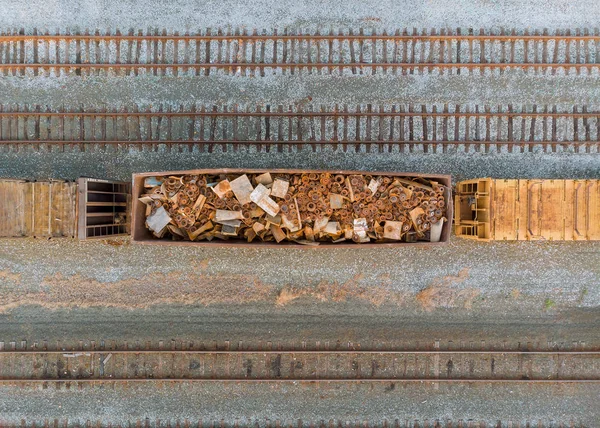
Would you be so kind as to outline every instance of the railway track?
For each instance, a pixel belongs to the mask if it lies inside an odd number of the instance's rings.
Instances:
[[[304,427],[317,428],[488,428],[492,427],[497,428],[507,427],[516,428],[566,428],[585,427],[575,420],[567,417],[564,421],[552,421],[548,424],[547,419],[521,421],[517,419],[497,420],[493,423],[471,418],[464,418],[399,419],[383,418],[379,420],[367,420],[363,418],[354,420],[322,420],[314,421],[309,419],[281,420],[262,419],[231,423],[223,419],[218,420],[175,419],[157,419],[133,417],[123,423],[107,423],[102,419],[81,421],[76,419],[45,418],[37,421],[31,418],[27,419],[22,419],[18,422],[2,422],[2,428],[19,428],[39,426],[57,428],[61,427],[88,428],[129,428],[133,426],[137,428],[223,428],[231,426],[238,428],[300,428]]]
[[[560,69],[565,71],[588,72],[600,66],[600,30],[595,29],[520,31],[502,29],[497,32],[487,32],[482,29],[398,30],[390,32],[378,32],[371,29],[344,29],[307,33],[297,29],[272,30],[214,29],[182,34],[165,30],[116,32],[87,31],[83,33],[69,31],[59,34],[36,31],[27,35],[23,29],[0,33],[0,71],[6,75],[98,75],[102,74],[207,75],[214,73],[252,75],[308,73],[333,74],[405,74],[443,72],[456,73],[490,69],[523,69],[528,71],[553,73]]]
[[[78,350],[4,348],[0,353],[0,383],[41,383],[156,382],[304,382],[387,383],[391,382],[496,383],[600,383],[600,373],[598,369],[599,351],[578,349],[547,350],[502,349],[495,350],[455,349],[401,350],[379,349],[375,350],[357,349],[274,349],[270,346],[264,349],[201,349],[192,347],[172,348],[114,349],[94,346]]]
[[[321,150],[327,146],[343,151],[391,152],[502,151],[514,152],[545,151],[597,152],[600,135],[600,112],[590,111],[584,106],[565,109],[554,106],[513,106],[410,105],[382,105],[332,106],[313,105],[295,106],[269,106],[242,107],[235,105],[208,106],[202,105],[167,105],[113,109],[52,109],[38,105],[12,106],[0,105],[0,150],[17,150],[23,148],[38,150],[51,146],[98,150],[111,146],[149,150],[170,150],[235,151],[253,148],[260,151]]]

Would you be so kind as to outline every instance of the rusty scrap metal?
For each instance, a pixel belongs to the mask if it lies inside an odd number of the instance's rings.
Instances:
[[[145,181],[146,192],[138,199],[147,205],[146,225],[157,238],[197,241],[219,239],[233,239],[271,241],[292,241],[309,245],[325,242],[353,241],[357,243],[397,241],[435,240],[445,219],[445,187],[435,182],[419,178],[410,179],[391,176],[364,174],[336,175],[312,172],[292,174],[242,174],[163,176],[151,177]]]

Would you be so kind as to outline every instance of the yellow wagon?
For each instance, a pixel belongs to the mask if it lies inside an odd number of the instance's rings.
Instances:
[[[547,240],[560,241],[583,240],[600,240],[600,180],[505,179],[483,178],[459,182],[456,187],[455,200],[455,234],[460,237],[483,241],[498,240]]]

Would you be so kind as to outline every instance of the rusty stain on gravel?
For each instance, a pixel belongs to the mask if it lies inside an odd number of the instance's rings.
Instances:
[[[277,297],[276,305],[283,306],[301,297],[310,297],[324,302],[328,301],[339,302],[345,301],[349,299],[357,299],[365,301],[374,305],[379,306],[385,303],[390,303],[400,305],[405,302],[407,296],[406,293],[395,291],[386,283],[375,284],[367,283],[363,283],[364,278],[364,274],[360,273],[342,283],[335,281],[322,281],[314,286],[300,288],[291,286],[287,286],[282,289]]]
[[[176,271],[168,273],[152,273],[139,278],[133,278],[112,282],[102,282],[79,275],[67,276],[59,274],[45,278],[41,284],[43,291],[35,293],[5,293],[0,300],[0,311],[5,311],[21,305],[39,305],[49,308],[76,307],[97,307],[144,308],[158,304],[194,304],[235,303],[252,302],[266,299],[273,295],[272,287],[264,284],[254,276],[229,274],[209,275]]]
[[[4,280],[16,283],[20,283],[21,281],[21,274],[19,273],[15,273],[8,270],[0,270],[0,280]]]
[[[255,275],[227,274],[210,275],[205,273],[173,271],[169,273],[153,273],[137,278],[132,278],[111,282],[103,282],[77,274],[70,276],[58,274],[44,278],[41,292],[5,292],[0,299],[0,313],[24,305],[38,305],[51,309],[70,307],[114,307],[134,309],[143,309],[159,304],[209,305],[214,304],[239,304],[262,301],[271,302],[279,306],[283,306],[301,297],[311,298],[323,302],[340,302],[352,299],[364,301],[378,306],[387,303],[400,305],[406,300],[407,294],[393,290],[387,281],[379,284],[373,284],[364,280],[364,274],[358,274],[344,282],[321,281],[301,288],[290,286],[279,287],[262,282]]]
[[[472,307],[473,300],[480,294],[480,290],[472,288],[467,288],[461,289],[454,287],[464,282],[469,276],[469,268],[462,268],[456,276],[450,275],[439,278],[435,278],[427,287],[417,293],[416,299],[426,311],[430,311],[436,308],[451,308],[461,306],[468,309]]]
[[[383,273],[378,276],[378,278],[383,286],[390,286],[392,283],[392,278],[390,274],[388,273]]]
[[[126,246],[130,245],[130,240],[125,238],[110,238],[112,239],[107,239],[102,241],[103,244],[117,247],[122,246]]]

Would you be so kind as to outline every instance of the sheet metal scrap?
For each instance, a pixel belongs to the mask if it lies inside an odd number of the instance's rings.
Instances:
[[[446,211],[445,188],[437,183],[420,178],[409,179],[382,175],[349,175],[325,173],[279,174],[191,175],[148,178],[145,183],[146,193],[139,198],[146,204],[146,225],[157,238],[169,237],[173,239],[197,241],[219,239],[241,239],[251,242],[255,240],[282,242],[291,241],[307,245],[316,245],[320,242],[334,242],[353,241],[357,243],[428,240],[435,240],[441,229]]]

